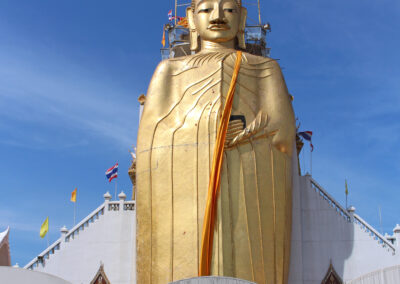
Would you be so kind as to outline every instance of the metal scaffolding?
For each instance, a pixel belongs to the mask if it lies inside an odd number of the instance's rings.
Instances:
[[[186,16],[186,8],[191,5],[190,0],[182,0],[184,1],[175,0],[175,6],[174,11],[175,13],[172,18],[164,27],[164,32],[166,36],[166,44],[164,48],[161,48],[161,55],[162,59],[175,58],[192,54],[190,47],[189,29],[179,24],[179,20]],[[248,14],[245,31],[246,52],[265,57],[270,57],[270,49],[267,45],[267,35],[271,30],[270,23],[263,24],[261,18],[261,13],[260,0],[255,1],[243,2],[243,6],[247,7]]]

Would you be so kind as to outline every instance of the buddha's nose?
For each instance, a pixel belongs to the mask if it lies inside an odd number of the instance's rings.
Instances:
[[[217,4],[215,8],[212,11],[211,16],[210,23],[215,24],[224,24],[226,23],[226,19],[224,17],[224,12],[222,6],[222,5]]]

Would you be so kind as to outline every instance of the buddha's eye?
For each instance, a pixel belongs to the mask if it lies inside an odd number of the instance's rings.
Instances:
[[[236,12],[236,9],[232,8],[225,8],[224,11],[229,13],[233,13]]]
[[[203,9],[199,10],[199,13],[203,13],[201,12],[206,13],[210,12],[210,10],[212,9],[205,8],[207,9]]]
[[[198,13],[210,13],[212,9],[213,8],[200,8],[198,11]]]

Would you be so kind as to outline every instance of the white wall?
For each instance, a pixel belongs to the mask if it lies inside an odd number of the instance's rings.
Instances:
[[[310,176],[299,177],[294,171],[293,190],[293,217],[291,258],[289,284],[320,284],[326,273],[331,262],[338,275],[346,282],[385,268],[400,264],[399,253],[393,255],[393,251],[389,246],[385,247],[375,239],[378,233],[372,234],[365,229],[365,220],[360,223],[353,220],[361,220],[355,215],[350,214],[345,210],[323,189],[324,194],[312,187]],[[90,283],[100,266],[101,261],[104,265],[104,270],[111,283],[116,284],[136,283],[136,241],[136,210],[123,210],[125,201],[110,202],[106,201],[100,208],[104,208],[104,215],[99,215],[99,218],[87,226],[67,242],[61,241],[59,250],[45,259],[44,265],[40,264],[34,270],[42,271],[56,275],[75,284]],[[109,210],[109,206],[119,204],[119,210],[115,211]]]
[[[289,273],[289,280],[288,280],[290,284],[298,284],[302,283],[303,279],[303,267],[302,258],[303,254],[302,251],[303,247],[302,242],[302,226],[301,203],[301,193],[302,187],[301,183],[302,181],[299,175],[298,168],[295,166],[293,166],[293,170],[292,174],[293,178],[292,195],[292,225],[291,248],[290,266]],[[298,160],[297,155],[293,155],[292,164],[294,165],[298,165]],[[293,154],[298,151],[294,148]]]
[[[104,215],[100,215],[98,219],[91,223],[72,238],[71,236],[68,242],[62,241],[59,249],[49,256],[49,258],[44,260],[44,265],[40,264],[33,270],[42,271],[55,275],[65,279],[75,284],[88,283],[92,280],[100,267],[100,263],[104,263],[104,270],[109,280],[114,284],[127,284],[136,281],[135,275],[132,275],[132,268],[136,262],[136,256],[132,253],[135,249],[136,223],[136,210],[124,210],[124,201],[116,202],[112,204],[120,203],[118,211],[109,211],[109,204],[106,200],[104,208]]]
[[[394,267],[384,268],[386,269],[376,271],[363,276],[353,280],[349,282],[346,283],[349,284],[396,284],[400,283],[400,266],[392,266]]]
[[[343,281],[347,281],[376,270],[395,265],[400,263],[398,255],[394,255],[392,250],[378,242],[370,233],[365,231],[360,224],[347,220],[336,206],[331,203],[328,198],[312,188],[310,176],[302,176],[300,180],[300,188],[298,193],[294,186],[293,205],[292,257],[298,259],[301,254],[301,261],[291,261],[290,284],[320,284],[327,272],[331,261],[334,268]]]

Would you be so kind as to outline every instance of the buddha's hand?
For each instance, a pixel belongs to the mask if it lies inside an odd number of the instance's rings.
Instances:
[[[290,157],[292,153],[292,149],[295,137],[295,131],[294,124],[289,123],[287,124],[281,122],[278,126],[272,126],[273,123],[271,123],[271,129],[266,129],[266,132],[268,136],[272,136],[272,145],[278,150],[283,153],[287,153]]]
[[[267,115],[261,112],[259,112],[255,119],[244,129],[236,134],[233,139],[231,139],[227,140],[226,146],[231,147],[242,142],[243,141],[251,137],[253,137],[260,133],[263,133],[268,123],[268,119]],[[228,135],[229,133],[229,127],[228,129]]]

